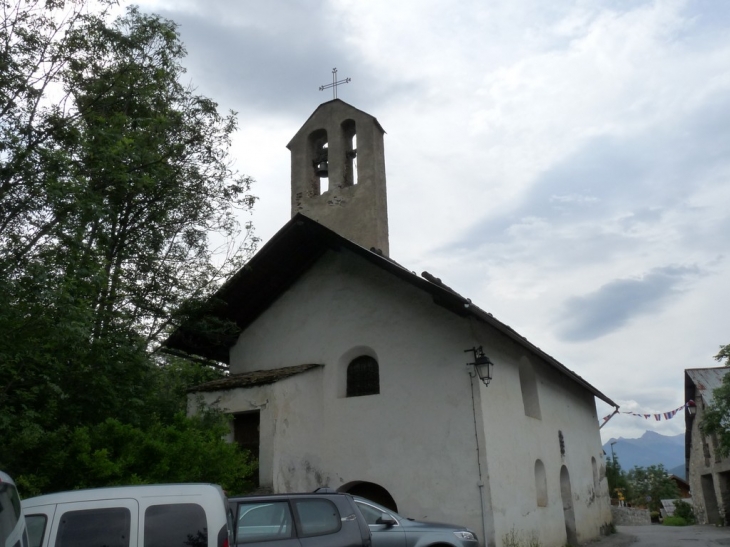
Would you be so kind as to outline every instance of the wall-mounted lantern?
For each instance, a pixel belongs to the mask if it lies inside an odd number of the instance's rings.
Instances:
[[[493,363],[484,353],[482,346],[478,346],[463,351],[467,353],[472,351],[474,358],[474,362],[467,363],[467,366],[473,366],[476,374],[486,387],[488,386],[492,378],[492,369]]]
[[[691,417],[695,416],[697,411],[696,403],[692,400],[691,399],[687,401],[686,405],[688,413]]]

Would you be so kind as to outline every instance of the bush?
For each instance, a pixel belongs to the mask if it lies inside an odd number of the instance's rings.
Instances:
[[[665,517],[662,523],[666,526],[686,526],[689,524],[684,518],[676,516],[670,517]]]
[[[144,427],[139,427],[110,418],[96,425],[62,429],[46,434],[37,446],[40,456],[35,460],[38,468],[36,472],[22,474],[17,477],[17,483],[24,498],[54,491],[122,485],[191,482],[219,483],[225,490],[236,492],[249,492],[254,486],[258,462],[235,444],[226,442],[223,438],[230,430],[227,416],[212,410],[203,410],[191,417],[178,413],[169,424],[153,421]]]
[[[674,506],[675,504],[674,516],[683,518],[688,524],[695,524],[695,518],[692,505],[686,502],[681,500],[676,500]]]

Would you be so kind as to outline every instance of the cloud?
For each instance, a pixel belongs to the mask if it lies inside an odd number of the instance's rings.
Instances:
[[[613,332],[627,325],[633,317],[652,313],[661,309],[682,292],[683,284],[702,274],[697,267],[669,266],[654,269],[640,278],[630,279],[619,279],[606,284],[593,293],[567,299],[562,313],[560,335],[564,341],[589,341]]]
[[[716,93],[692,110],[628,135],[601,135],[585,140],[581,146],[540,173],[510,205],[498,211],[490,211],[468,229],[437,249],[440,254],[479,249],[485,254],[500,255],[500,260],[526,260],[528,256],[545,267],[547,262],[556,267],[573,269],[614,259],[651,254],[659,242],[670,245],[673,253],[695,252],[701,248],[718,251],[730,245],[730,234],[726,204],[730,195],[725,182],[730,176],[730,93]]]
[[[317,0],[304,3],[294,0],[280,0],[276,2],[248,2],[244,4],[234,0],[205,0],[207,2],[153,3],[148,8],[177,23],[179,32],[188,52],[185,64],[198,80],[192,82],[221,103],[236,110],[301,119],[319,103],[332,99],[332,90],[318,91],[321,85],[331,83],[331,69],[337,67],[340,80],[349,76],[352,80],[339,94],[341,98],[360,106],[398,95],[413,95],[416,91],[413,80],[385,81],[377,74],[378,66],[365,62],[360,51],[349,41],[338,11],[333,9],[327,0]]]
[[[730,3],[713,0],[608,0],[598,3],[581,0],[465,0],[455,3],[444,0],[332,0],[261,2],[234,0],[141,0],[144,7],[177,21],[190,56],[183,62],[199,92],[240,113],[240,128],[235,142],[238,167],[256,178],[259,201],[253,221],[265,240],[289,217],[289,154],[284,145],[319,104],[332,96],[317,87],[331,81],[332,66],[353,82],[341,88],[340,98],[376,116],[386,130],[389,224],[393,257],[413,270],[431,270],[588,379],[614,399],[634,399],[640,404],[665,410],[681,403],[681,370],[688,366],[713,366],[712,356],[727,335],[722,320],[729,304],[727,250],[730,246],[730,45]],[[615,418],[603,432],[622,421]],[[659,422],[651,427],[676,426]]]
[[[188,52],[185,63],[200,81],[193,83],[205,88],[219,101],[239,108],[262,109],[280,113],[300,113],[312,103],[308,98],[316,92],[319,85],[328,81],[332,67],[353,65],[350,51],[339,47],[329,36],[326,14],[322,1],[307,3],[306,7],[299,2],[285,1],[274,3],[247,3],[244,10],[238,4],[211,0],[205,10],[179,9],[163,9],[160,14],[176,22]],[[277,18],[271,13],[275,7],[282,17]],[[221,14],[227,7],[228,15]]]

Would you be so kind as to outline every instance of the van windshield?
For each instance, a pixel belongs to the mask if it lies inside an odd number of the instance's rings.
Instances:
[[[16,489],[12,484],[0,482],[0,545],[5,545],[8,539],[15,530],[18,525],[21,514],[21,506],[19,497]]]

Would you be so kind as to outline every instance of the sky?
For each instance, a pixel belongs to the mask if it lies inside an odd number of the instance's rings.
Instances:
[[[290,155],[285,145],[319,104],[333,97],[318,87],[331,82],[333,66],[351,82],[338,88],[339,98],[376,117],[386,131],[385,141],[391,257],[412,271],[432,273],[572,369],[628,411],[643,413],[667,412],[683,405],[683,369],[720,366],[713,358],[720,346],[729,343],[730,275],[730,42],[730,2],[666,0],[460,0],[276,0],[143,0],[141,9],[175,20],[187,49],[187,76],[198,92],[237,112],[240,126],[231,153],[240,171],[257,179],[252,192],[260,198],[250,218],[264,243],[290,218]],[[617,415],[602,428],[602,437],[639,437],[648,429],[670,436],[684,432],[682,414],[669,421]],[[599,419],[613,410],[599,400]]]

